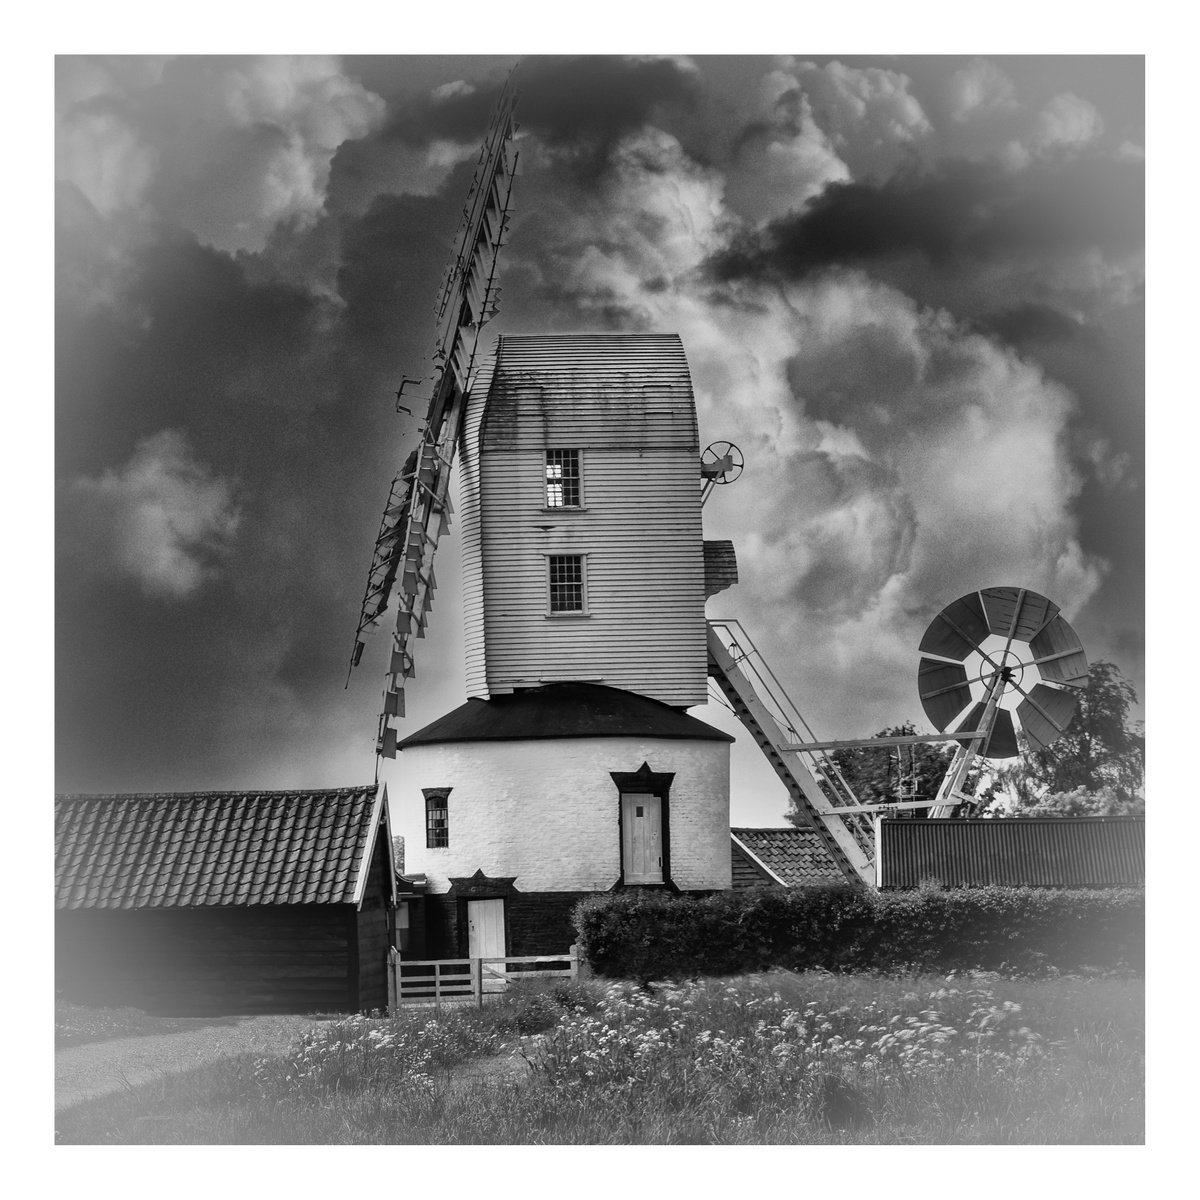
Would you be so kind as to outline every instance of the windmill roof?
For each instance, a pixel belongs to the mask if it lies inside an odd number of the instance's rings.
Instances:
[[[698,430],[693,389],[682,342],[677,334],[608,332],[535,335],[501,335],[487,370],[487,406],[480,445],[482,452],[560,445],[582,447],[637,445],[647,448],[698,449]]]
[[[421,745],[467,741],[631,737],[722,741],[731,742],[735,739],[684,712],[655,700],[627,691],[589,683],[571,682],[550,684],[525,691],[485,699],[474,698],[400,742],[400,749]]]
[[[57,908],[148,908],[201,906],[358,903],[383,805],[383,791],[374,785],[318,790],[59,796],[55,803],[55,900]]]
[[[820,837],[813,829],[789,826],[778,828],[731,828],[731,835],[755,863],[785,886],[798,887],[844,884],[846,879],[833,860]]]

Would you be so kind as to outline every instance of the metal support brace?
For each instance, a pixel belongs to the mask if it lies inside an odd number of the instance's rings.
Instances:
[[[936,806],[931,808],[930,816],[935,818],[952,817],[959,804],[970,799],[961,792],[964,782],[978,752],[976,741],[972,740],[969,745],[959,747],[943,780],[936,798]],[[1002,675],[998,669],[989,683],[986,696],[984,713],[979,723],[980,729],[989,734],[994,722],[1002,689]]]

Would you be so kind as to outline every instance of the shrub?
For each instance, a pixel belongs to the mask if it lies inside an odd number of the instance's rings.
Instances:
[[[847,887],[786,890],[766,887],[699,897],[676,897],[660,893],[616,893],[589,897],[576,906],[575,923],[583,952],[597,974],[642,980],[731,974],[777,966],[795,970],[891,970],[910,968],[939,971],[981,969],[1030,970],[1127,967],[1139,970],[1144,966],[1144,897],[1141,889],[1059,890],[996,887],[875,893]]]

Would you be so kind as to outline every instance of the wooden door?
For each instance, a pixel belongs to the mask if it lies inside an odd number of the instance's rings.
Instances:
[[[624,877],[626,883],[636,884],[663,883],[662,856],[662,801],[660,796],[650,794],[630,793],[622,795],[622,845]]]
[[[503,898],[467,901],[468,953],[471,958],[503,958],[506,953]],[[504,963],[484,963],[483,984],[485,991],[501,990],[505,986]]]

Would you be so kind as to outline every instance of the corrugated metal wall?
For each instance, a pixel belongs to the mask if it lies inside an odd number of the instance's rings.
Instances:
[[[462,507],[468,694],[486,696],[553,680],[589,680],[643,694],[680,707],[705,701],[707,670],[698,434],[690,379],[680,340],[672,335],[573,335],[500,339],[496,369],[485,407],[472,400],[465,430]],[[587,615],[547,615],[546,555],[585,555]],[[545,450],[577,449],[581,452],[582,506],[578,509],[545,507]]]
[[[1144,819],[1139,817],[1049,818],[882,820],[878,823],[877,878],[880,887],[914,887],[927,880],[950,886],[1012,885],[1078,887],[1144,885]]]

